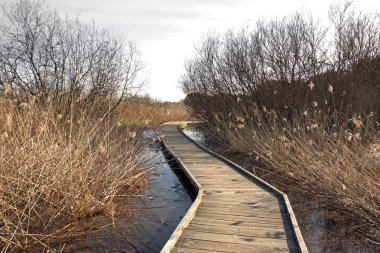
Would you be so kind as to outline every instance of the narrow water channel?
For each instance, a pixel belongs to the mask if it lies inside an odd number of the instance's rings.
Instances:
[[[355,246],[354,237],[347,238],[344,230],[338,232],[334,221],[329,218],[329,212],[324,208],[320,206],[311,204],[306,206],[306,200],[301,197],[297,194],[294,194],[290,191],[288,195],[292,204],[296,203],[300,204],[300,208],[296,205],[292,205],[296,214],[298,222],[301,227],[302,234],[308,248],[309,252],[321,253],[340,252],[378,252],[372,250],[372,248],[364,246],[362,248],[359,246]],[[195,126],[191,126],[183,130],[186,135],[187,135],[196,142],[213,150],[213,147],[208,147],[208,143],[206,142],[204,133]],[[235,153],[224,153],[223,155],[227,158],[239,164],[243,167],[250,163],[241,156],[239,156]],[[249,168],[253,166],[251,165],[246,167]],[[303,206],[307,207],[304,209],[301,207]]]
[[[190,127],[183,129],[183,132],[193,140],[197,143],[202,144],[200,145],[205,145],[205,137],[203,133],[195,127],[191,126]]]
[[[196,192],[192,188],[182,171],[172,163],[170,168],[162,150],[161,144],[151,141],[158,132],[149,130],[144,133],[146,143],[148,143],[146,151],[146,157],[153,157],[156,167],[148,177],[148,187],[137,194],[137,196],[132,200],[133,206],[132,214],[125,217],[116,217],[116,221],[122,229],[117,230],[113,229],[106,229],[96,236],[96,242],[92,238],[88,238],[88,244],[82,249],[67,252],[135,252],[151,253],[159,252],[165,244],[182,218],[188,210],[196,196]],[[350,246],[345,247],[340,244],[328,242],[324,215],[317,209],[312,212],[298,214],[301,218],[300,223],[303,235],[310,252],[337,252],[333,249],[347,249],[339,252],[349,252]],[[189,127],[183,131],[196,142],[206,146],[204,134],[195,127]],[[233,155],[225,154],[228,159],[237,160]]]
[[[79,245],[72,250],[66,248],[66,252],[130,252],[134,252],[151,253],[160,252],[163,247],[195,199],[196,193],[193,189],[181,170],[173,165],[169,166],[160,143],[152,141],[157,133],[156,131],[148,130],[144,132],[144,139],[146,146],[146,157],[154,160],[155,166],[147,178],[148,183],[147,187],[139,192],[133,197],[129,197],[125,200],[133,207],[131,210],[124,210],[126,214],[115,218],[116,227],[105,223],[105,228],[96,233],[95,236],[87,235],[83,245]]]
[[[176,227],[191,205],[195,196],[196,192],[192,190],[191,186],[182,171],[177,167],[169,166],[162,150],[161,144],[150,141],[149,145],[146,152],[148,157],[153,157],[157,166],[150,175],[148,179],[148,188],[140,193],[142,197],[136,199],[135,205],[136,209],[134,215],[134,220],[138,225],[134,227],[133,241],[135,252],[159,252],[171,235]],[[157,133],[154,131],[145,131],[144,135],[147,140],[152,140]]]

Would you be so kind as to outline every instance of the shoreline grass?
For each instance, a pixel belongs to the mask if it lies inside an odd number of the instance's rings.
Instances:
[[[0,100],[0,236],[0,246],[3,252],[32,248],[41,249],[48,249],[58,241],[66,241],[81,233],[81,222],[107,216],[112,220],[116,212],[116,198],[122,195],[125,199],[141,187],[145,187],[147,173],[154,165],[145,156],[138,127],[145,127],[153,122],[157,124],[170,118],[162,111],[165,105],[158,103],[153,105],[141,103],[135,105],[141,109],[136,112],[133,102],[129,102],[123,113],[109,116],[87,116],[76,110],[76,117],[66,116],[57,113],[58,109],[52,105],[43,107],[32,103],[17,105],[4,95]],[[175,104],[169,110],[186,113],[179,104],[178,111]],[[147,125],[143,122],[148,119],[152,120]],[[135,118],[131,118],[131,112],[135,112]]]

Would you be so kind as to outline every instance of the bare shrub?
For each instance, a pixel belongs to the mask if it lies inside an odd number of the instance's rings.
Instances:
[[[7,84],[14,92],[14,99],[20,103],[32,99],[38,99],[39,104],[43,104],[50,100],[64,108],[68,112],[72,103],[81,98],[76,107],[90,108],[93,104],[110,97],[118,98],[120,101],[128,95],[136,93],[144,84],[144,80],[137,76],[143,66],[140,59],[140,54],[136,46],[131,42],[125,42],[121,36],[108,30],[100,29],[94,23],[85,24],[80,21],[78,17],[71,17],[61,18],[58,13],[45,7],[41,1],[19,0],[14,3],[2,6],[2,20],[0,26],[0,88]]]
[[[350,4],[333,6],[329,10],[331,26],[325,27],[314,19],[298,13],[289,17],[272,21],[260,21],[251,29],[243,29],[237,32],[229,31],[223,35],[210,34],[197,46],[195,57],[187,62],[181,85],[187,96],[184,102],[191,107],[193,114],[203,122],[204,126],[212,136],[227,148],[251,155],[252,159],[259,159],[266,167],[287,178],[300,191],[318,196],[336,208],[344,211],[361,225],[355,229],[371,241],[379,243],[380,234],[379,161],[373,154],[377,152],[380,124],[380,93],[379,78],[380,20],[378,14],[365,14],[351,9]]]
[[[371,132],[372,136],[365,136],[366,142],[362,141],[362,134],[367,130],[361,129],[366,127],[364,120],[357,117],[349,120],[355,124],[352,129],[335,128],[331,134],[325,131],[325,122],[321,116],[313,117],[314,111],[310,110],[311,117],[304,122],[308,125],[290,124],[284,119],[278,119],[276,111],[268,111],[267,116],[258,111],[253,122],[242,117],[239,123],[231,119],[220,119],[215,127],[218,129],[218,138],[228,142],[230,148],[251,156],[253,160],[259,160],[264,168],[270,168],[280,175],[290,180],[292,189],[304,192],[322,198],[326,201],[353,218],[362,222],[355,230],[373,241],[377,241],[379,237],[380,225],[380,175],[379,171],[380,161],[376,154],[379,137],[379,133]],[[282,185],[282,189],[288,189],[289,185]]]
[[[129,195],[144,182],[144,177],[147,172],[146,168],[150,165],[146,161],[133,136],[116,124],[114,119],[111,123],[106,119],[97,120],[84,117],[72,121],[65,119],[48,107],[41,111],[35,104],[26,104],[16,108],[8,99],[0,98],[0,119],[4,124],[0,124],[0,203],[0,247],[6,252],[15,249],[26,249],[37,244],[48,248],[50,242],[55,242],[60,239],[69,238],[78,232],[76,225],[82,220],[99,215],[111,215],[114,211],[114,199],[119,194]]]
[[[143,125],[151,127],[154,126],[158,126],[163,123],[167,122],[176,121],[192,120],[187,107],[181,102],[165,102],[155,101],[149,98],[140,98],[136,97],[130,99],[126,101],[121,102],[119,107],[115,111],[115,113],[121,121],[120,123],[133,126],[139,126]]]
[[[78,18],[62,18],[55,12],[48,9],[40,1],[19,0],[2,6],[2,19],[0,25],[0,226],[0,248],[5,252],[20,250],[36,250],[49,249],[82,233],[80,223],[98,216],[112,217],[115,213],[116,197],[121,196],[128,197],[145,183],[145,176],[152,165],[140,146],[139,135],[135,130],[120,123],[121,119],[114,112],[119,104],[140,90],[144,82],[138,75],[142,67],[138,50],[133,43],[125,42],[119,35],[99,28],[92,24],[82,24]]]

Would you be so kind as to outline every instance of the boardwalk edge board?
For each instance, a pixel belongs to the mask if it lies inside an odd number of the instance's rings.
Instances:
[[[180,237],[184,229],[188,226],[190,222],[195,216],[195,214],[201,202],[203,194],[203,188],[196,179],[186,167],[182,161],[174,154],[170,150],[166,144],[163,137],[161,140],[166,152],[170,153],[171,156],[176,160],[178,164],[185,174],[197,192],[197,196],[193,203],[174,231],[171,236],[162,249],[160,253],[170,253],[173,249],[175,245]]]
[[[309,253],[303,238],[297,221],[289,200],[287,195],[272,185],[263,180],[258,177],[235,163],[220,155],[214,152],[202,145],[198,143],[185,134],[178,124],[178,128],[182,135],[184,136],[193,143],[206,152],[229,165],[234,168],[241,172],[246,176],[252,179],[257,182],[264,187],[269,189],[275,193],[280,195],[283,199],[286,205],[286,209],[289,216],[292,224],[292,228],[296,238],[299,248],[302,253]],[[195,123],[193,122],[185,122],[188,124]]]

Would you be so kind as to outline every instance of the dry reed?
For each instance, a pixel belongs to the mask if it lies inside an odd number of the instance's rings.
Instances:
[[[265,169],[270,169],[288,179],[291,185],[282,185],[282,189],[286,191],[290,189],[313,195],[329,203],[335,208],[344,212],[358,222],[358,226],[354,229],[365,236],[369,240],[376,243],[380,243],[380,163],[378,122],[374,121],[374,114],[362,115],[355,115],[347,121],[330,125],[331,119],[329,114],[319,108],[317,104],[313,103],[308,107],[304,107],[305,109],[301,116],[292,118],[292,122],[280,117],[281,114],[273,110],[260,108],[256,105],[252,113],[240,118],[233,116],[246,110],[240,106],[234,107],[229,117],[215,114],[213,124],[208,124],[209,129],[216,138],[225,143],[233,150],[248,154],[255,160],[260,160]]]
[[[51,106],[40,107],[30,102],[17,105],[2,96],[0,102],[0,245],[2,252],[10,252],[14,250],[24,250],[33,247],[49,249],[51,243],[67,239],[75,235],[80,229],[78,225],[82,220],[88,220],[97,215],[113,216],[115,207],[115,198],[118,194],[129,195],[143,184],[147,170],[150,165],[139,148],[136,133],[126,131],[116,120],[106,116],[100,118],[90,118],[83,115],[74,117],[57,114],[56,109]]]
[[[176,121],[191,120],[187,107],[183,103],[169,102],[161,102],[153,101],[149,99],[130,99],[132,100],[123,101],[118,109],[119,113],[119,118],[123,121],[119,123],[131,125],[140,125],[142,124],[146,126],[157,126],[163,123],[172,121]]]

